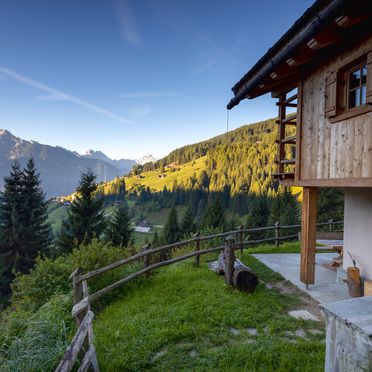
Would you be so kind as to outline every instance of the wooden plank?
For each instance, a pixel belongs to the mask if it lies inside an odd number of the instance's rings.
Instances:
[[[285,106],[279,106],[279,115],[278,119],[279,123],[278,128],[278,139],[279,141],[277,153],[277,158],[278,164],[277,173],[283,173],[284,169],[284,166],[280,161],[285,158],[285,151],[284,144],[280,142],[285,136],[285,125],[283,125],[283,121],[285,118],[286,114],[286,110]],[[286,94],[282,93],[279,98],[279,103],[283,102],[286,98]]]
[[[77,372],[85,372],[89,370],[93,361],[96,356],[96,351],[94,345],[90,345],[90,346],[87,352],[86,352]]]
[[[318,189],[305,187],[303,190],[302,221],[301,242],[301,257],[300,276],[300,280],[307,285],[310,284],[314,284],[315,278],[315,264],[316,242],[316,231],[317,209],[317,199]]]
[[[290,144],[296,143],[296,135],[292,135],[294,136],[287,137],[282,139],[281,142],[284,143],[292,143]]]
[[[297,159],[283,159],[285,160],[281,160],[280,163],[284,165],[291,164],[295,164],[296,160]]]
[[[282,124],[286,124],[292,122],[297,119],[297,113],[293,113],[282,120]]]
[[[357,180],[361,182],[360,187],[369,187],[370,182],[362,179],[364,177],[368,178],[372,177],[372,138],[371,132],[372,124],[372,105],[348,111],[333,118],[325,118],[326,77],[333,72],[338,71],[358,58],[367,54],[372,48],[372,36],[365,40],[355,45],[352,50],[348,50],[341,54],[336,56],[328,63],[319,67],[319,69],[308,75],[303,82],[302,103],[298,106],[298,111],[302,108],[302,118],[298,119],[302,134],[298,137],[302,142],[297,141],[299,161],[301,168],[297,183],[304,181],[306,185],[318,186],[312,181],[317,179],[323,181],[318,185],[324,185],[323,180],[339,178],[343,180],[339,185],[346,186],[344,179],[353,178],[350,182],[353,188]],[[329,184],[335,185],[332,180]],[[310,184],[307,180],[312,180]]]
[[[295,176],[295,182],[299,182],[298,181],[301,177],[301,159],[302,153],[301,155],[302,145],[302,123],[303,93],[303,85],[302,81],[300,81],[297,88],[297,95],[296,95],[298,107],[297,108],[297,115],[296,138],[296,153]]]
[[[72,341],[68,347],[61,361],[54,372],[70,372],[74,364],[81,349],[88,331],[88,327],[92,322],[94,315],[92,311],[88,311],[88,312],[81,323]]]
[[[75,317],[76,317],[83,312],[88,309],[89,305],[89,299],[90,298],[86,297],[80,301],[73,306],[72,311],[72,316]]]
[[[372,177],[364,178],[339,178],[317,179],[302,179],[296,183],[296,186],[309,187],[341,187],[339,188],[348,187],[372,187]]]

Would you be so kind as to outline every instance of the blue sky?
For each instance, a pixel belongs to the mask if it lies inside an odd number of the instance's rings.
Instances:
[[[232,96],[231,87],[295,21],[312,2],[307,0],[263,1],[233,0],[55,0],[1,0],[0,5],[0,127],[7,129],[19,137],[53,145],[58,145],[82,153],[89,149],[101,150],[113,158],[136,158],[148,153],[159,157],[180,146],[209,138],[226,130],[226,104]],[[251,101],[246,100],[230,112],[230,129],[275,116],[276,109],[273,101],[268,95]]]

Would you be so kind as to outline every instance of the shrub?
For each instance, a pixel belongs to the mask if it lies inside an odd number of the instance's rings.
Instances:
[[[54,260],[46,258],[37,258],[35,266],[28,275],[18,275],[13,282],[10,306],[0,313],[0,364],[8,365],[10,370],[30,370],[30,368],[22,369],[23,363],[32,356],[33,370],[45,370],[44,366],[51,366],[63,353],[69,336],[72,323],[71,312],[72,303],[70,274],[78,267],[87,272],[98,268],[128,256],[133,252],[106,244],[94,239],[89,245],[82,245],[69,254],[61,256]],[[114,282],[138,269],[138,262],[128,266],[118,268],[90,280],[89,287],[91,293]],[[15,360],[19,358],[19,363]]]

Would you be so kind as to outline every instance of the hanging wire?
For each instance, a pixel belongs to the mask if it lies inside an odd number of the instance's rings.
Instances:
[[[229,127],[229,110],[227,110],[226,125],[226,136],[227,146],[229,143],[228,141],[229,137],[228,139]]]

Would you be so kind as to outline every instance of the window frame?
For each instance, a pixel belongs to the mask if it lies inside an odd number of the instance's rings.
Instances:
[[[368,54],[372,52],[367,52],[352,61],[341,68],[336,72],[336,85],[335,89],[336,99],[336,115],[328,117],[328,119],[331,123],[335,123],[357,116],[368,113],[372,111],[372,105],[368,101],[366,96],[366,104],[349,108],[349,91],[350,93],[349,84],[350,84],[349,77],[352,72],[365,65],[367,69],[366,82],[366,86],[368,81],[369,75],[372,74],[372,70],[368,68]],[[366,95],[367,93],[367,85],[366,87]]]
[[[367,75],[368,73],[367,65],[367,61],[365,58],[365,60],[358,64],[356,64],[350,68],[345,72],[346,87],[345,98],[345,106],[344,110],[345,112],[359,108],[367,106],[367,101],[365,104],[361,104],[353,106],[354,107],[349,107],[350,101],[350,92],[357,89],[362,87],[363,85],[367,86],[367,82],[364,84],[362,84],[362,76],[361,74],[360,81],[360,82],[358,86],[354,88],[350,88],[350,76],[353,72],[358,71],[362,71],[363,67],[365,67],[367,71]],[[367,97],[367,93],[366,91],[366,95],[365,99]]]

